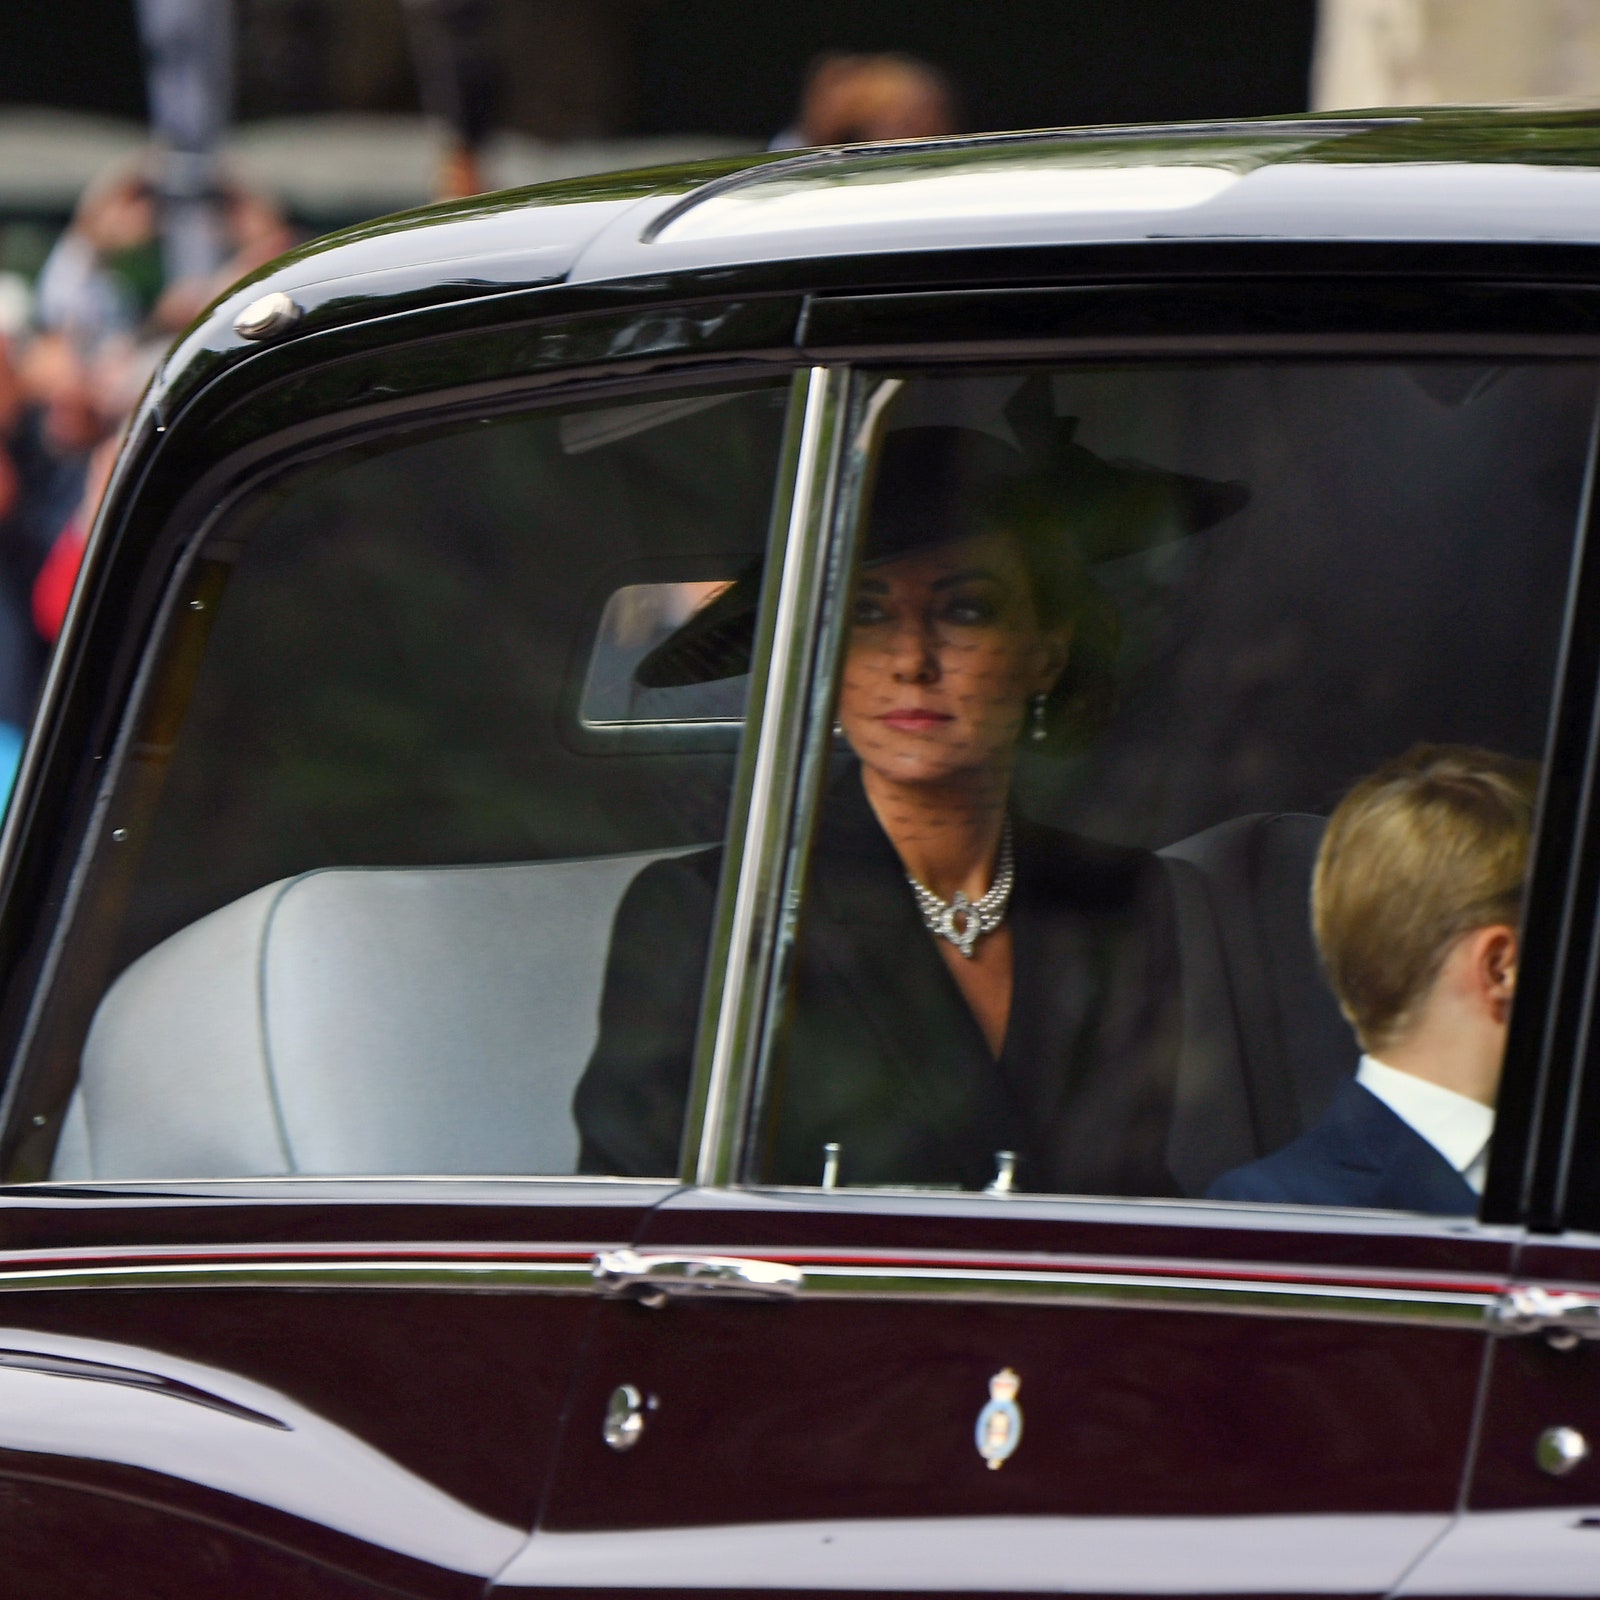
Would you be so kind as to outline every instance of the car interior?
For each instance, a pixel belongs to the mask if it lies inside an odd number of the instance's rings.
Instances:
[[[49,1176],[55,1181],[344,1174],[564,1174],[575,1170],[572,1092],[593,1048],[611,924],[626,888],[650,862],[722,842],[740,732],[744,679],[664,689],[633,677],[663,636],[763,559],[788,389],[765,386],[524,415],[482,416],[374,438],[271,484],[212,541],[232,564],[182,728],[139,840],[138,864],[114,914],[79,917],[88,1000],[62,1000],[46,1018],[37,1048],[67,1061],[74,1084]],[[1172,886],[1182,968],[1182,1051],[1168,1162],[1184,1194],[1287,1142],[1317,1118],[1360,1053],[1319,968],[1306,908],[1325,816],[1354,780],[1417,741],[1453,740],[1536,760],[1545,734],[1596,390],[1591,364],[1304,359],[1081,365],[1048,374],[1051,408],[1097,455],[1249,486],[1248,503],[1204,531],[1118,549],[1092,571],[1118,622],[1116,706],[1095,739],[1066,755],[1019,756],[1016,801],[1030,817],[1157,854]],[[1025,373],[914,374],[891,427],[956,421],[1006,439]]]

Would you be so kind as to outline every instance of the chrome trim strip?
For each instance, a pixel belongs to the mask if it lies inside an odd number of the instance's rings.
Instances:
[[[1242,1279],[1230,1281],[1181,1275],[953,1267],[906,1267],[877,1271],[848,1267],[807,1265],[803,1298],[853,1298],[865,1295],[883,1299],[1070,1304],[1107,1309],[1156,1309],[1429,1324],[1485,1332],[1498,1296],[1471,1291],[1365,1288],[1346,1284]]]
[[[33,1270],[44,1267],[112,1266],[157,1266],[223,1263],[278,1262],[333,1263],[376,1261],[407,1263],[449,1262],[536,1265],[589,1264],[597,1252],[621,1247],[613,1241],[542,1243],[529,1245],[393,1240],[315,1244],[255,1243],[156,1245],[117,1245],[0,1251],[0,1277],[8,1270]]]
[[[139,1265],[92,1265],[0,1271],[0,1294],[20,1291],[131,1288],[309,1288],[503,1290],[597,1294],[590,1265],[517,1261],[413,1261],[352,1259],[335,1261],[275,1260],[221,1260]]]
[[[813,628],[828,572],[827,547],[848,369],[818,366],[795,376],[795,395],[805,394],[798,441],[785,441],[785,470],[793,447],[794,468],[770,642],[758,639],[752,666],[746,740],[723,874],[738,873],[726,946],[713,945],[701,1026],[702,1048],[694,1093],[685,1142],[685,1181],[716,1187],[732,1181],[752,1084],[789,846],[795,779],[801,756],[806,701],[809,694]]]
[[[1046,1252],[989,1252],[942,1250],[896,1250],[780,1249],[774,1256],[810,1271],[824,1267],[893,1273],[905,1268],[974,1271],[1075,1273],[1095,1277],[1169,1277],[1197,1283],[1245,1283],[1290,1289],[1309,1284],[1401,1294],[1438,1292],[1498,1297],[1511,1281],[1500,1274],[1416,1271],[1411,1269],[1362,1269],[1241,1260],[1170,1257],[1080,1255]]]
[[[0,1252],[0,1292],[94,1288],[310,1287],[329,1288],[395,1288],[596,1293],[591,1264],[597,1250],[616,1249],[614,1244],[561,1244],[529,1248],[401,1244],[288,1247],[277,1245],[141,1247]]]
[[[1488,1332],[1501,1312],[1507,1287],[1502,1281],[1452,1274],[1377,1273],[1330,1269],[1028,1256],[1000,1259],[959,1252],[843,1253],[800,1249],[754,1252],[731,1247],[714,1258],[725,1264],[791,1268],[800,1300],[862,1298],[1210,1311],[1238,1314],[1355,1319]],[[396,1289],[598,1294],[608,1292],[595,1275],[593,1262],[622,1248],[614,1244],[562,1244],[533,1248],[381,1244],[366,1246],[198,1246],[0,1253],[0,1292],[127,1288],[253,1288]]]

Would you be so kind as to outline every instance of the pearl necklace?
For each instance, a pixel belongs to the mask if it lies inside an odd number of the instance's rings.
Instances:
[[[1007,819],[1002,835],[995,878],[988,891],[975,902],[959,889],[948,902],[908,873],[907,878],[925,925],[930,932],[949,941],[967,958],[972,959],[978,938],[995,930],[1004,921],[1014,882],[1014,862],[1011,822]]]

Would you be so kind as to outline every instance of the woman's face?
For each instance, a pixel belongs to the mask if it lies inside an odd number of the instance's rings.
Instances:
[[[900,783],[937,783],[985,771],[1008,771],[1031,696],[1050,689],[1066,665],[1070,628],[1044,629],[1038,621],[1027,570],[1012,539],[990,532],[865,569],[858,579],[838,714],[848,741],[867,769]]]

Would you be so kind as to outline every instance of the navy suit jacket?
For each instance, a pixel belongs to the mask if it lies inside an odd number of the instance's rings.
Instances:
[[[1444,1215],[1476,1213],[1478,1202],[1475,1192],[1441,1154],[1381,1100],[1352,1078],[1343,1082],[1327,1112],[1311,1129],[1275,1153],[1222,1175],[1208,1188],[1207,1198],[1393,1209]]]

